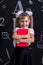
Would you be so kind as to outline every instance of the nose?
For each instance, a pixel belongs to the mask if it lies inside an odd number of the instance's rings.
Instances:
[[[25,24],[25,21],[23,21],[23,24]]]
[[[25,20],[23,23],[23,26],[26,26]]]

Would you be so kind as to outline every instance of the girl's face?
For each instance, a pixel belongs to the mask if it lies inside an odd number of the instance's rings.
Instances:
[[[21,29],[22,28],[29,27],[30,19],[30,17],[26,16],[24,18],[19,21]]]

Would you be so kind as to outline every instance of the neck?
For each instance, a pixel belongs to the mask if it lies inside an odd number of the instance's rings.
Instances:
[[[20,27],[23,28],[29,28],[27,27]]]

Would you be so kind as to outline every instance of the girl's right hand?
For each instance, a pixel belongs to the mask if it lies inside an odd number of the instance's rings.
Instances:
[[[17,45],[20,41],[21,40],[16,40]]]

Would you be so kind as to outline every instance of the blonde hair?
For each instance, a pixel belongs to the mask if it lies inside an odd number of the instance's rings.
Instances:
[[[28,16],[30,19],[30,23],[29,27],[32,28],[33,28],[33,16],[29,16],[29,14],[28,14],[24,12],[25,13],[20,14],[20,15],[17,19],[16,17],[16,22],[14,23],[16,23],[15,27],[20,27],[19,21],[25,17],[26,16]]]

